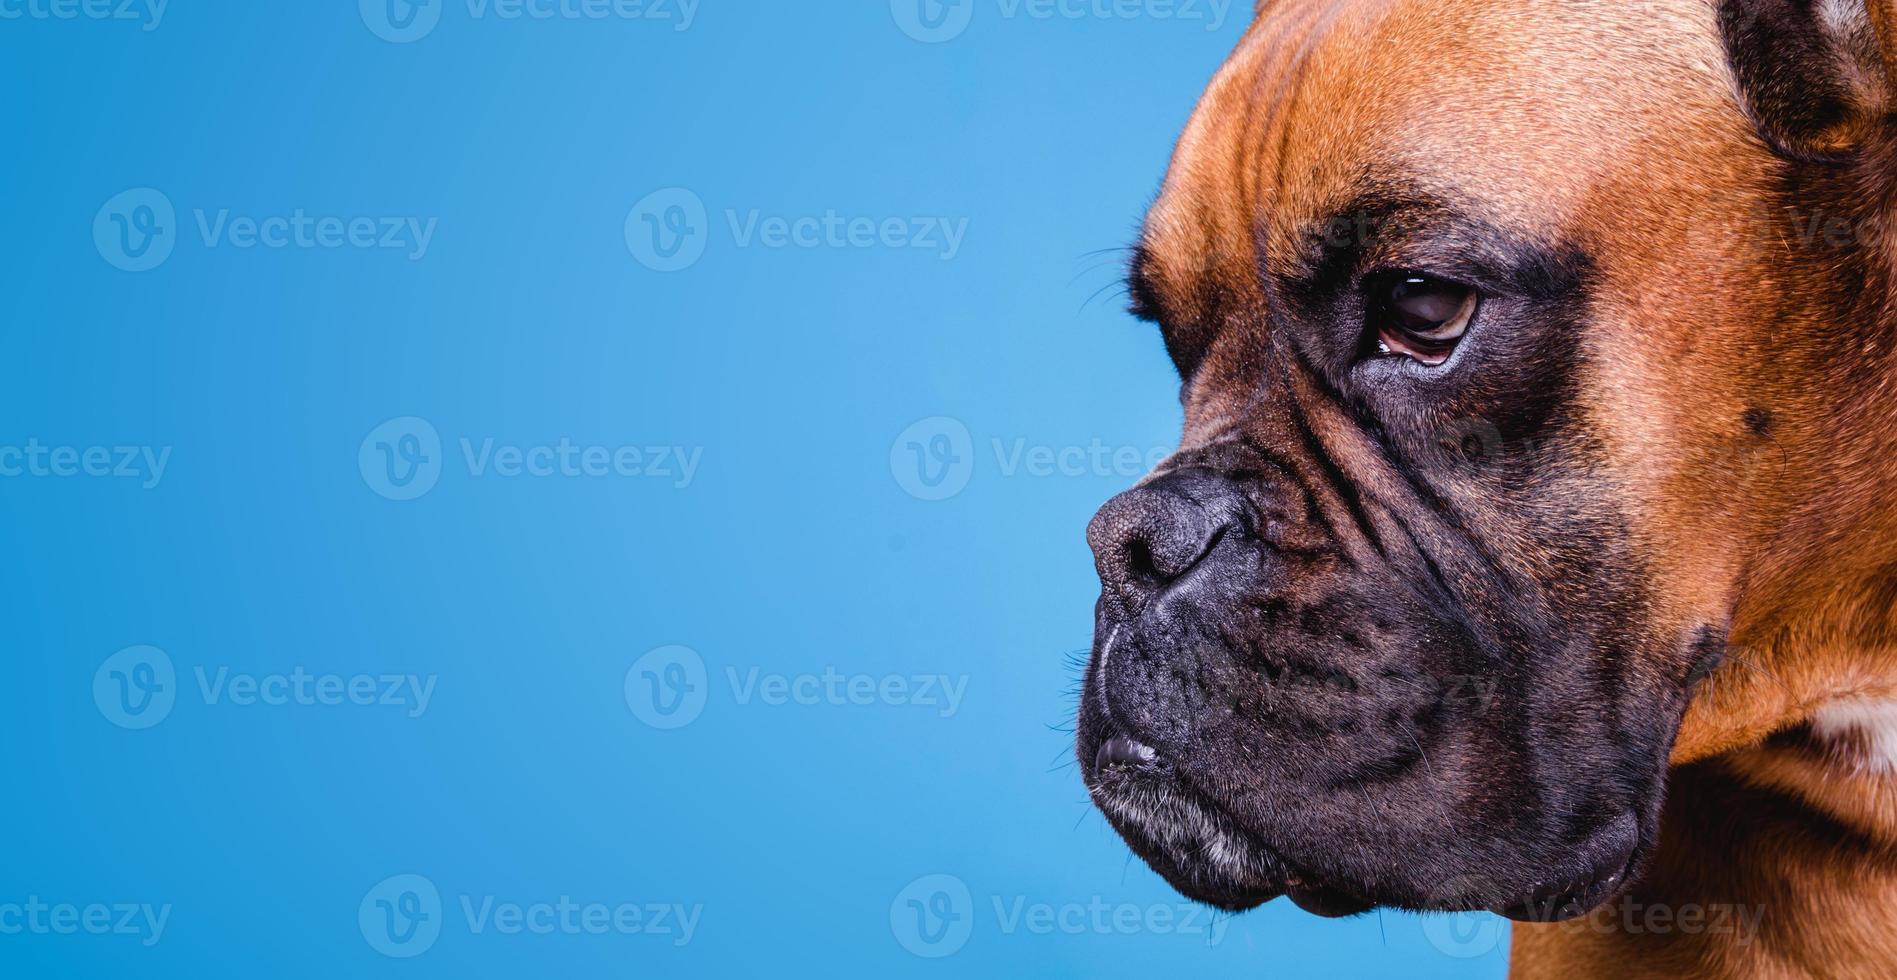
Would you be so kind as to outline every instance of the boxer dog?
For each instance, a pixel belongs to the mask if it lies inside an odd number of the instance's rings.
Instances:
[[[1108,503],[1088,529],[1103,587],[1078,719],[1077,755],[1092,798],[1133,849],[1187,897],[1237,911],[1286,894],[1303,909],[1336,916],[1376,907],[1494,911],[1518,919],[1511,967],[1518,977],[1897,977],[1897,0],[1267,0],[1189,122],[1137,245],[1129,279],[1136,313],[1156,323],[1182,380],[1182,448],[1135,488]]]

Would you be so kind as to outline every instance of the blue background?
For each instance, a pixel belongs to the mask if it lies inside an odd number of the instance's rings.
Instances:
[[[169,904],[161,939],[23,930],[0,934],[0,973],[9,976],[1500,976],[1507,935],[1496,920],[1379,914],[1327,923],[1279,902],[1204,931],[1008,925],[1010,909],[1181,905],[1091,811],[1069,756],[1068,717],[1096,585],[1081,531],[1095,508],[1134,477],[1091,461],[1035,476],[1017,448],[1163,450],[1177,435],[1176,384],[1155,332],[1121,312],[1120,259],[1198,92],[1243,30],[1248,3],[1179,15],[1031,17],[1005,0],[970,0],[972,20],[941,44],[915,40],[883,0],[801,4],[702,0],[687,31],[677,18],[508,20],[450,0],[433,30],[408,44],[383,40],[355,3],[172,2],[157,25],[83,18],[0,19],[6,126],[0,446],[170,447],[163,478],[3,476],[6,622],[0,729],[10,747],[0,902]],[[460,900],[702,905],[694,935],[509,935],[470,927]],[[476,475],[459,447],[483,445],[677,446],[702,453],[694,478]],[[247,247],[201,235],[197,215],[284,216],[437,219],[428,250]],[[212,702],[195,673],[286,674],[433,676],[428,707]],[[752,215],[966,221],[962,247],[772,247],[738,234]],[[967,687],[957,710],[887,698],[768,704],[746,678],[824,674],[943,675]],[[411,958],[385,957],[357,915],[380,881],[413,873],[439,891],[438,940]],[[136,274],[93,227],[108,199],[151,187],[176,209],[169,258]],[[176,670],[170,714],[143,730],[118,725],[106,659],[137,644],[159,648]],[[389,499],[364,438],[404,416],[438,433],[437,485],[415,500]],[[670,187],[705,206],[689,268],[661,273],[640,261],[638,201]],[[656,728],[636,660],[675,644],[704,709],[682,727]],[[906,903],[937,874],[965,934],[931,945]],[[906,445],[915,434],[954,464],[935,488]]]

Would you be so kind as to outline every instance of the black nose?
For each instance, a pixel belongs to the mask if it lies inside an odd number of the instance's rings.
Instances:
[[[1190,470],[1165,475],[1112,499],[1096,515],[1088,527],[1088,537],[1104,592],[1129,603],[1139,603],[1195,568],[1226,533],[1238,525],[1243,510],[1237,489],[1228,481],[1204,471]]]

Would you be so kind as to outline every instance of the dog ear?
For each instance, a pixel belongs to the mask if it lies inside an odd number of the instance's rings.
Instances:
[[[1837,160],[1848,156],[1881,129],[1890,130],[1897,115],[1897,0],[1720,0],[1719,27],[1744,107],[1763,137],[1784,155],[1807,160]]]

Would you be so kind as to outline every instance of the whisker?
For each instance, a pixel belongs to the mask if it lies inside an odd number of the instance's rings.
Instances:
[[[1123,281],[1116,281],[1105,286],[1098,290],[1082,303],[1076,315],[1086,312],[1087,308],[1104,293],[1116,289],[1130,300],[1131,296]]]
[[[1118,263],[1099,263],[1081,270],[1068,281],[1067,286],[1072,286],[1081,279],[1089,275],[1103,270],[1116,269]],[[1114,275],[1124,278],[1117,271]]]
[[[1433,781],[1437,780],[1437,777],[1433,770],[1433,766],[1430,764],[1427,753],[1415,736],[1414,732],[1405,726],[1402,730],[1416,748],[1417,747],[1425,766],[1426,770],[1428,770]]]

